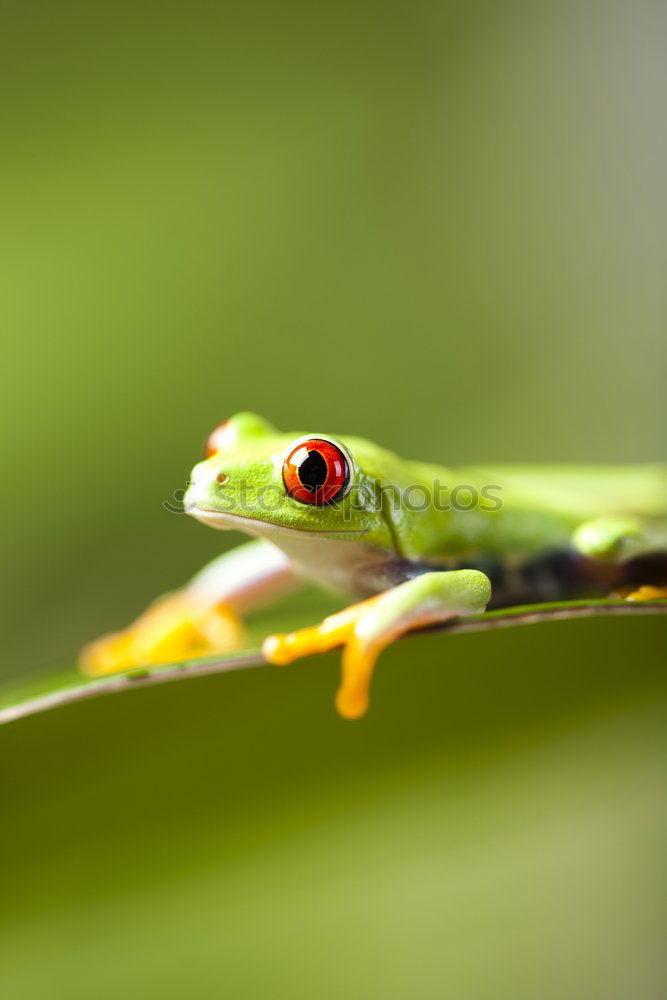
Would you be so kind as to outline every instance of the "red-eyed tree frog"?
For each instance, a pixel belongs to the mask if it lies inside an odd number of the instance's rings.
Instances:
[[[215,559],[180,590],[162,597],[128,628],[95,641],[82,652],[81,665],[88,674],[97,675],[228,651],[242,643],[241,615],[309,578],[353,596],[357,601],[310,628],[266,637],[262,649],[268,661],[281,665],[310,654],[343,646],[342,678],[335,702],[342,717],[357,718],[367,710],[371,677],[378,655],[388,644],[412,629],[482,612],[487,608],[615,593],[634,600],[667,596],[667,466],[655,465],[628,467],[448,467],[404,460],[361,438],[314,433],[281,433],[257,415],[241,412],[221,425],[209,436],[206,459],[195,466],[183,501],[187,513],[213,528],[238,530],[255,539]]]

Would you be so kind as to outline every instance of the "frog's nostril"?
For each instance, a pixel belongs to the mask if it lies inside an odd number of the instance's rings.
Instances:
[[[225,485],[229,479],[229,475],[224,472],[220,472],[216,477],[216,482],[221,485]]]

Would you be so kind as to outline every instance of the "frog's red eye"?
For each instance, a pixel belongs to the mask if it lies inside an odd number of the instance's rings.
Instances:
[[[349,484],[350,470],[347,458],[341,449],[333,443],[324,439],[312,438],[295,444],[283,463],[283,479],[286,490],[294,499],[306,504],[321,506],[332,503],[341,498]]]
[[[228,427],[229,421],[227,420],[218,425],[207,438],[204,451],[207,459],[211,457],[218,452],[223,449],[225,443],[226,431]]]

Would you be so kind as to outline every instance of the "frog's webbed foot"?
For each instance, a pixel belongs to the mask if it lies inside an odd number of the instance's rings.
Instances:
[[[489,599],[491,590],[489,579],[482,573],[472,569],[444,572],[431,572],[421,575],[377,596],[345,609],[324,619],[320,624],[291,633],[271,635],[264,641],[263,652],[268,660],[277,665],[286,665],[301,657],[343,646],[342,677],[336,700],[338,711],[344,718],[353,719],[362,716],[368,707],[370,685],[375,664],[380,653],[393,641],[410,630],[463,615],[483,612]]]
[[[643,585],[635,588],[629,588],[629,592],[626,592],[621,595],[626,601],[637,602],[659,600],[667,599],[667,586]]]
[[[129,670],[141,666],[155,665],[237,649],[243,642],[243,626],[234,613],[225,605],[205,603],[185,591],[178,591],[160,598],[126,629],[103,636],[86,646],[80,655],[79,663],[82,670],[93,677]]]

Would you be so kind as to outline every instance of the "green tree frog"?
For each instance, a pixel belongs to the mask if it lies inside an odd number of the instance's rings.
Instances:
[[[447,467],[405,460],[359,437],[281,433],[259,416],[241,412],[218,427],[209,438],[206,459],[194,467],[183,503],[188,514],[213,528],[240,530],[254,540],[216,558],[179,591],[163,596],[126,630],[100,638],[81,653],[82,669],[96,675],[235,649],[242,641],[242,615],[309,578],[353,596],[356,602],[311,627],[265,638],[262,651],[270,662],[281,665],[310,654],[342,646],[342,678],[335,702],[342,717],[357,718],[367,710],[371,677],[378,655],[388,644],[412,629],[508,605],[617,593],[635,600],[667,595],[667,467],[660,465],[629,467]]]

